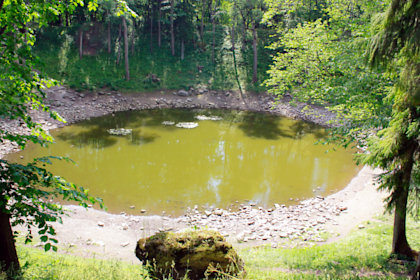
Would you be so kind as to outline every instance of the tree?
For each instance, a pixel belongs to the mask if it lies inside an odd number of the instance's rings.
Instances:
[[[35,30],[51,21],[56,21],[61,13],[74,11],[77,5],[84,5],[81,0],[69,1],[68,5],[58,1],[0,1],[0,118],[8,120],[15,120],[28,129],[28,134],[17,134],[7,129],[0,129],[0,140],[16,143],[20,148],[24,148],[28,141],[44,145],[52,140],[51,136],[37,123],[32,118],[31,111],[35,110],[48,112],[52,118],[64,121],[56,112],[52,111],[43,103],[45,96],[44,89],[57,83],[48,79],[34,67],[38,59],[33,54],[32,48],[35,42]],[[102,207],[100,199],[90,197],[86,190],[50,173],[45,169],[45,165],[51,163],[51,158],[41,158],[25,165],[11,163],[5,160],[0,160],[0,262],[5,270],[19,270],[19,265],[14,242],[15,237],[11,227],[20,224],[25,224],[28,229],[26,237],[28,243],[32,238],[32,227],[38,228],[38,232],[46,250],[57,248],[52,244],[58,241],[51,237],[55,234],[53,227],[47,222],[60,221],[60,215],[64,213],[60,204],[50,202],[50,198],[59,197],[65,200],[73,200],[86,207],[88,203],[99,202]],[[127,12],[132,13],[124,1],[116,0],[119,13]],[[95,10],[97,6],[97,1],[89,1],[87,6],[90,11]]]
[[[123,32],[124,40],[124,48],[125,66],[126,80],[129,81],[130,79],[129,65],[128,42],[128,34],[126,19],[124,15],[123,14],[122,19]]]
[[[411,257],[415,257],[407,241],[406,234],[406,223],[407,203],[410,192],[415,191],[416,199],[419,199],[419,163],[420,149],[419,145],[420,127],[420,6],[419,0],[393,0],[385,14],[381,18],[377,24],[377,34],[372,38],[369,50],[369,61],[374,67],[381,64],[386,66],[388,71],[394,72],[397,68],[400,72],[398,82],[388,97],[393,102],[391,123],[368,142],[371,153],[366,155],[362,158],[363,162],[382,168],[387,171],[380,176],[380,188],[389,190],[391,194],[388,200],[388,207],[394,210],[394,226],[392,246],[392,253]]]
[[[385,15],[381,15],[369,47],[369,59],[372,65],[377,65],[376,71],[366,68],[362,50],[367,48],[370,35],[367,28],[373,14],[381,11],[381,5],[374,6],[370,1],[360,1],[357,9],[352,6],[352,1],[330,1],[318,19],[304,23],[297,23],[295,27],[285,24],[280,20],[279,27],[281,40],[271,46],[279,51],[269,72],[271,77],[264,82],[270,87],[270,91],[280,95],[289,94],[298,100],[323,105],[336,112],[342,125],[334,130],[332,140],[341,139],[347,146],[350,140],[357,140],[360,145],[365,145],[369,152],[358,156],[360,162],[385,169],[379,180],[380,189],[388,189],[391,193],[388,199],[388,209],[395,209],[392,252],[410,257],[414,256],[405,236],[405,224],[408,199],[411,191],[418,192],[411,197],[419,200],[419,139],[420,61],[419,57],[420,41],[420,8],[418,0],[403,1],[393,0]],[[266,16],[266,20],[276,23],[275,13],[271,10]],[[387,75],[382,74],[385,66],[388,71]],[[368,134],[374,134],[367,139]]]

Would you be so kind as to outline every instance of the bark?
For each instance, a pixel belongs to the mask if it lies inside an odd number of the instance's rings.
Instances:
[[[80,29],[79,34],[79,59],[82,59],[83,55],[83,31],[84,30]]]
[[[120,61],[121,47],[121,24],[119,24],[118,34],[117,41],[116,45],[118,46],[117,51],[116,63],[118,66]]]
[[[232,25],[231,32],[231,40],[232,48],[234,51],[235,47],[235,30],[234,25]]]
[[[150,53],[154,52],[153,51],[153,6],[151,2],[150,15]]]
[[[257,75],[258,56],[257,41],[257,35],[255,23],[253,25],[253,55],[254,53],[253,62],[253,76],[252,80],[254,84],[257,83],[258,78]]]
[[[13,232],[10,223],[9,214],[5,214],[0,209],[0,259],[1,265],[4,265],[4,270],[10,270],[15,272],[19,270],[20,268],[19,262],[17,254],[14,240],[13,236]]]
[[[392,253],[412,257],[412,251],[407,241],[406,236],[406,213],[407,207],[408,189],[403,190],[396,202],[394,217],[393,239],[392,244]]]
[[[214,64],[215,60],[215,19],[213,14],[212,19],[212,61]]]
[[[65,15],[65,26],[68,27],[69,25],[69,14],[66,10]]]
[[[409,188],[411,179],[411,175],[414,163],[414,155],[418,147],[416,140],[411,139],[402,144],[402,147],[406,148],[403,157],[401,167],[401,175],[396,178],[396,186],[394,192],[397,197],[395,201],[394,226],[393,230],[392,253],[401,255],[413,258],[413,252],[407,241],[406,234],[406,221],[407,203],[409,192]]]
[[[183,38],[181,41],[181,60],[184,60],[184,53],[185,49],[184,40]]]
[[[134,23],[134,28],[131,35],[131,41],[130,39],[131,43],[130,43],[131,45],[131,55],[134,56],[135,42],[135,30],[136,26]]]
[[[122,17],[123,32],[124,38],[124,50],[125,60],[125,64],[126,80],[129,81],[130,79],[129,66],[128,47],[128,43],[127,26],[125,17]]]
[[[174,20],[173,16],[174,4],[174,0],[171,0],[170,5],[170,24],[171,42],[171,53],[173,57],[175,54],[175,44],[174,27]]]
[[[107,31],[107,45],[108,49],[107,50],[110,55],[111,51],[111,24],[112,23],[108,22]]]
[[[417,258],[417,262],[416,267],[413,272],[412,275],[412,276],[411,280],[419,280],[420,278],[420,253],[419,251]]]
[[[202,5],[202,13],[201,17],[200,32],[200,36],[202,42],[204,40],[203,36],[204,32],[204,16],[205,10],[206,0],[203,0]]]
[[[158,22],[157,20],[158,28],[158,46],[160,49],[161,45],[161,0],[159,0],[158,3]]]
[[[242,51],[245,50],[247,39],[246,40],[247,34],[247,30],[248,28],[245,17],[244,16],[241,11],[242,23],[242,45],[241,47]]]

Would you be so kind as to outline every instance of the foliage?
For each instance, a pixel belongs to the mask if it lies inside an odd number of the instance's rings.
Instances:
[[[45,97],[44,89],[57,83],[48,79],[36,69],[37,58],[33,53],[33,48],[35,41],[35,31],[60,17],[61,13],[66,13],[74,11],[78,5],[84,5],[83,1],[79,0],[67,1],[32,1],[28,2],[13,0],[8,1],[0,0],[0,118],[7,121],[17,120],[21,126],[27,128],[27,133],[15,133],[7,127],[0,129],[0,142],[9,141],[18,145],[23,149],[28,140],[40,144],[45,144],[53,139],[33,118],[33,111],[40,111],[47,112],[54,119],[64,121],[56,112],[50,110],[43,102]],[[54,244],[58,241],[51,237],[56,233],[49,222],[60,220],[59,215],[64,213],[60,205],[50,202],[52,198],[59,197],[65,200],[73,200],[86,207],[88,202],[100,202],[100,200],[89,197],[87,191],[51,174],[44,168],[39,166],[51,163],[50,158],[42,158],[26,165],[13,164],[0,159],[0,212],[3,225],[9,225],[11,220],[12,225],[26,224],[28,230],[26,241],[32,240],[32,226],[38,227],[41,240],[45,243],[44,250],[56,249]],[[4,263],[6,269],[18,269],[19,265],[10,228],[1,228],[2,248],[0,261]],[[130,12],[123,0],[117,0],[117,6],[121,12]],[[97,1],[88,1],[88,11],[96,10]]]
[[[290,29],[280,29],[280,40],[274,43],[269,47],[278,51],[268,72],[270,77],[265,82],[271,93],[281,96],[288,94],[300,101],[323,105],[335,112],[344,120],[346,132],[353,134],[369,127],[381,127],[386,125],[389,120],[390,110],[390,104],[385,98],[393,84],[393,78],[371,70],[365,64],[363,53],[367,45],[368,31],[367,24],[369,17],[348,20],[341,15],[341,10],[333,10],[331,6],[324,13],[330,18],[326,20],[320,18],[312,22],[306,22]]]
[[[419,147],[418,138],[419,134],[420,66],[420,46],[419,33],[420,5],[418,1],[407,1],[393,0],[386,13],[377,17],[374,31],[372,35],[367,32],[372,12],[381,12],[381,4],[376,5],[370,1],[359,1],[355,7],[352,1],[339,2],[334,0],[328,4],[318,19],[291,27],[279,24],[278,29],[283,38],[280,44],[272,44],[273,48],[281,48],[269,73],[270,77],[266,82],[272,92],[279,95],[290,94],[298,100],[326,105],[341,117],[344,125],[334,131],[340,135],[356,137],[363,140],[358,143],[367,145],[368,153],[358,156],[359,162],[382,168],[386,171],[379,177],[380,188],[389,190],[391,194],[388,200],[388,209],[395,209],[395,228],[392,252],[412,257],[413,253],[406,240],[405,231],[405,223],[408,192],[415,189],[418,200],[419,178],[418,171]],[[368,60],[378,69],[370,71],[363,65],[362,50],[368,48]],[[272,21],[275,13],[267,14],[265,20]],[[370,36],[374,36],[369,46],[365,43]],[[279,0],[278,3],[290,3],[286,0]],[[272,9],[278,9],[279,5],[271,5]],[[333,140],[343,137],[335,136]]]
[[[369,142],[369,149],[371,153],[362,157],[361,160],[366,163],[383,168],[388,171],[381,175],[381,188],[387,189],[392,192],[388,200],[390,208],[395,206],[402,193],[409,191],[415,192],[414,199],[420,200],[419,192],[420,186],[419,161],[420,149],[419,145],[420,125],[420,26],[420,1],[404,1],[394,0],[386,12],[374,26],[375,32],[369,47],[369,61],[373,66],[384,65],[389,73],[399,72],[399,78],[393,90],[387,98],[393,102],[392,119],[389,126],[380,131],[376,137],[372,137]],[[406,175],[408,180],[403,181]]]
[[[124,81],[124,65],[115,65],[116,56],[100,50],[96,56],[86,56],[80,61],[74,46],[74,33],[71,28],[49,27],[38,32],[38,41],[34,52],[41,58],[37,67],[52,77],[69,86],[78,90],[87,90],[91,91],[106,88],[122,91],[136,92],[163,89],[186,89],[200,85],[207,85],[210,89],[221,90],[236,89],[232,58],[229,41],[226,40],[227,34],[224,26],[216,25],[216,65],[211,62],[211,50],[193,49],[192,44],[186,45],[186,59],[182,61],[170,54],[170,49],[164,46],[158,51],[149,52],[150,38],[142,35],[136,42],[134,54],[130,55],[130,81]],[[246,48],[241,55],[237,55],[240,81],[248,90],[259,91],[265,91],[264,87],[257,85],[252,85],[252,50]],[[264,80],[267,76],[266,71],[270,62],[270,51],[264,49],[264,42],[270,40],[268,31],[260,29],[259,34],[260,39],[259,50],[260,54],[259,79]],[[160,83],[150,83],[144,80],[149,74],[153,74],[160,78]],[[204,38],[209,41],[211,27],[205,29]]]
[[[87,208],[87,202],[94,203],[98,202],[102,208],[102,201],[98,198],[89,197],[87,190],[66,181],[61,177],[53,175],[44,168],[48,164],[52,164],[51,159],[63,159],[56,157],[37,158],[32,162],[25,165],[9,163],[5,160],[0,160],[0,192],[1,196],[0,201],[0,208],[4,212],[11,214],[13,218],[12,221],[12,226],[23,225],[27,227],[27,231],[25,243],[29,242],[33,239],[32,231],[32,227],[38,228],[38,234],[41,240],[44,244],[44,248],[47,252],[51,247],[55,252],[58,248],[52,243],[57,243],[56,239],[52,238],[55,234],[54,228],[49,222],[61,221],[60,215],[65,214],[62,205],[52,202],[52,199],[59,198],[65,201],[74,201]]]

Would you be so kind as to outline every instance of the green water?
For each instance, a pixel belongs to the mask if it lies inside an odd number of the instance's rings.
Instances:
[[[140,209],[146,209],[148,213],[160,214],[164,211],[169,214],[180,215],[188,206],[232,208],[239,203],[255,203],[264,207],[272,207],[274,203],[287,204],[317,195],[327,195],[346,186],[359,170],[352,160],[352,151],[333,146],[315,145],[325,134],[323,128],[304,122],[258,113],[214,110],[196,111],[169,109],[118,113],[114,115],[96,118],[52,131],[56,142],[47,148],[30,145],[23,151],[9,156],[8,160],[28,161],[35,157],[50,155],[71,157],[77,164],[56,161],[50,171],[90,190],[91,195],[102,197],[109,210],[116,213],[120,212],[139,213]],[[197,122],[199,127],[190,129],[162,125],[162,121],[185,122]],[[125,136],[110,135],[107,130],[112,128],[131,128],[133,133]],[[221,116],[223,120],[195,120],[196,115]]]

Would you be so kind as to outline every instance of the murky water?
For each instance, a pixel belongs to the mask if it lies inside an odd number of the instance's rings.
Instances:
[[[100,117],[52,131],[56,141],[47,148],[30,145],[24,151],[8,156],[8,160],[21,161],[21,156],[27,161],[35,157],[50,155],[70,157],[77,163],[55,162],[51,171],[89,189],[92,195],[102,197],[109,210],[118,213],[122,211],[138,214],[141,208],[150,213],[182,214],[188,206],[232,208],[239,203],[253,203],[270,208],[274,203],[287,204],[317,195],[326,195],[346,186],[359,169],[352,161],[352,151],[333,146],[315,145],[325,134],[323,128],[304,122],[258,113],[214,110],[200,111],[168,109],[117,113],[113,116]],[[165,121],[176,124],[180,122],[196,122],[198,127],[190,129],[161,124]],[[131,128],[131,134],[127,129],[127,135],[119,136],[110,134],[108,129]],[[200,116],[220,116],[223,120],[196,120]]]

